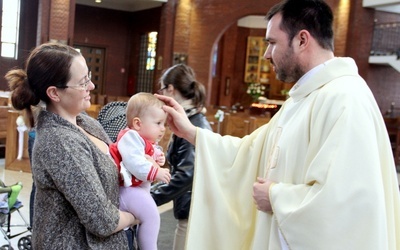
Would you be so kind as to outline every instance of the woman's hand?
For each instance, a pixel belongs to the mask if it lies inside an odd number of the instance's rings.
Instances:
[[[131,227],[137,224],[140,224],[140,221],[133,215],[131,213],[119,210],[120,218],[119,223],[117,227],[114,231],[114,233],[124,229],[128,227]]]
[[[187,140],[191,143],[195,144],[196,131],[196,127],[191,123],[186,114],[182,106],[177,102],[173,98],[162,95],[155,94],[155,96],[166,104],[163,108],[164,111],[168,113],[167,122],[170,128],[174,134]]]

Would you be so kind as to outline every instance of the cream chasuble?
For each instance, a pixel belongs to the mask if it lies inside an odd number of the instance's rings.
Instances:
[[[290,92],[290,97],[269,123],[242,139],[229,136],[222,137],[207,130],[197,129],[196,146],[196,161],[190,217],[186,244],[188,250],[240,250],[281,249],[278,229],[290,249],[343,250],[369,250],[400,249],[400,198],[392,151],[383,119],[372,93],[365,82],[358,74],[356,65],[351,58],[334,58],[313,75],[300,87],[294,86]],[[252,188],[257,176],[267,177],[278,183],[269,191],[274,213],[266,213],[256,210],[252,196]]]

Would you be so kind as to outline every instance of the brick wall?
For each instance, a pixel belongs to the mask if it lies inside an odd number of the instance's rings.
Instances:
[[[208,91],[208,104],[216,104],[231,105],[238,101],[243,95],[243,91],[240,87],[242,77],[236,73],[240,67],[240,62],[244,63],[241,56],[243,47],[235,45],[244,44],[240,34],[236,35],[237,40],[233,41],[229,39],[223,40],[224,51],[236,54],[235,59],[225,54],[228,58],[223,58],[222,74],[219,80],[211,79],[211,58],[214,45],[219,43],[226,33],[226,38],[232,37],[231,25],[240,18],[247,15],[265,15],[271,6],[278,1],[267,2],[258,0],[217,0],[211,1],[193,0],[190,9],[190,32],[175,32],[174,42],[175,42],[174,50],[184,50],[189,55],[188,62],[195,70],[199,80],[205,84]],[[327,0],[327,3],[331,6],[335,16],[335,54],[339,56],[349,56],[354,58],[359,68],[359,72],[367,81],[375,95],[379,105],[384,110],[392,100],[398,99],[400,104],[400,96],[399,75],[395,70],[388,67],[369,65],[368,60],[372,38],[375,14],[375,10],[362,7],[362,0],[351,0],[348,6],[343,6],[340,0]],[[229,75],[234,79],[232,84],[237,87],[232,96],[227,97],[223,95],[225,80]],[[177,14],[187,22],[189,16]],[[232,73],[232,60],[235,60],[234,70]],[[399,15],[390,16],[391,19],[396,19]],[[184,47],[181,42],[176,41],[185,41]],[[217,88],[214,84],[220,84]]]
[[[111,95],[124,95],[126,92],[127,80],[128,78],[126,73],[121,71],[121,69],[125,69],[128,58],[129,44],[129,12],[117,11],[100,8],[94,8],[82,5],[77,5],[76,7],[74,37],[74,44],[84,45],[94,47],[106,48],[106,59],[104,81],[104,93]]]
[[[400,73],[396,71],[396,70],[389,66],[373,65],[368,65],[367,78],[368,83],[374,94],[380,107],[381,111],[385,112],[389,109],[392,102],[395,102],[395,107],[398,108],[400,107]],[[376,23],[400,22],[400,15],[383,12],[375,12],[374,19]],[[400,40],[399,42],[399,48],[400,46]]]
[[[155,31],[159,31],[159,26],[160,8],[136,12],[133,13],[100,8],[94,8],[82,5],[77,5],[76,10],[74,37],[74,44],[86,45],[96,47],[106,48],[106,68],[105,77],[104,94],[115,96],[121,96],[132,95],[135,89],[140,36],[146,32]]]
[[[246,40],[249,35],[263,35],[266,31],[236,27],[237,20],[247,15],[264,15],[278,1],[245,0],[192,0],[183,4],[183,0],[169,0],[163,7],[140,12],[130,13],[77,5],[76,9],[73,39],[75,43],[104,46],[107,48],[106,77],[106,92],[110,95],[118,95],[133,94],[137,64],[138,38],[143,32],[159,30],[159,36],[157,52],[160,65],[156,72],[155,83],[164,69],[172,65],[173,52],[188,53],[188,64],[195,69],[199,81],[205,84],[208,92],[208,104],[221,104],[229,106],[239,101],[244,101],[247,96],[243,87],[243,75]],[[342,6],[340,0],[327,0],[334,12],[336,18],[335,25],[335,53],[339,56],[350,56],[356,60],[360,73],[366,80],[377,100],[382,111],[388,110],[391,102],[399,103],[395,106],[400,106],[400,77],[397,71],[388,66],[370,65],[368,60],[372,39],[373,29],[375,20],[379,22],[389,22],[400,21],[400,15],[380,12],[362,7],[362,0],[350,0],[350,8]],[[20,59],[16,61],[0,57],[0,74],[4,75],[6,71],[15,66],[22,67],[28,53],[36,44],[35,40],[41,41],[42,37],[36,38],[38,12],[38,0],[24,0],[21,21]],[[211,72],[213,47],[218,44],[222,60],[217,76],[213,79]],[[231,82],[231,91],[228,97],[224,95],[225,83],[228,76]],[[8,89],[4,79],[0,76],[0,89]],[[120,69],[126,69],[124,74]]]
[[[248,14],[259,14],[264,15],[269,8],[264,6],[260,9],[259,1],[225,1],[168,1],[163,10],[169,11],[174,8],[175,12],[174,28],[172,41],[165,41],[165,43],[172,43],[171,47],[172,51],[167,49],[162,51],[161,55],[165,58],[174,53],[181,53],[188,54],[188,64],[195,69],[198,80],[206,86],[208,94],[208,104],[229,105],[233,102],[235,102],[238,95],[237,90],[238,79],[243,79],[245,44],[249,32],[245,33],[239,32],[236,23],[239,18]],[[223,61],[222,67],[217,66],[218,70],[218,74],[214,79],[211,75],[212,66],[211,62],[214,46],[217,46],[219,43],[219,54]],[[228,96],[225,95],[225,84],[228,78],[231,80],[231,90]],[[160,75],[164,69],[172,65],[172,60],[163,60],[163,64],[162,69],[157,73]]]

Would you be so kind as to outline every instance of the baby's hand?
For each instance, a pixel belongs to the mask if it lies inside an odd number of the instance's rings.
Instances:
[[[153,158],[153,157],[146,154],[145,153],[145,158],[150,162],[151,162],[153,166],[157,166],[158,164]]]
[[[166,160],[165,155],[162,151],[157,157],[156,162],[158,165],[162,166],[164,165]]]
[[[157,173],[156,176],[156,180],[159,181],[166,183],[169,183],[171,178],[171,173],[170,175],[169,169],[163,168],[159,168]]]

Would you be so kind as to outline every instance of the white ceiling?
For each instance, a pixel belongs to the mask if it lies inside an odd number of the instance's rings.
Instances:
[[[95,0],[76,0],[76,4],[78,4],[90,6],[110,9],[126,11],[131,12],[137,11],[154,8],[161,6],[164,3],[168,1],[166,0],[104,0],[100,3],[96,3]]]
[[[363,7],[366,7],[373,8],[380,11],[391,12],[396,13],[400,13],[400,1],[398,0],[363,0]]]
[[[267,22],[265,19],[265,15],[261,16],[257,15],[249,15],[238,20],[237,25],[240,27],[255,28],[262,29],[266,29],[267,23]]]
[[[399,13],[400,13],[400,4],[396,4],[392,5],[379,7],[377,7],[374,9],[386,12]]]

